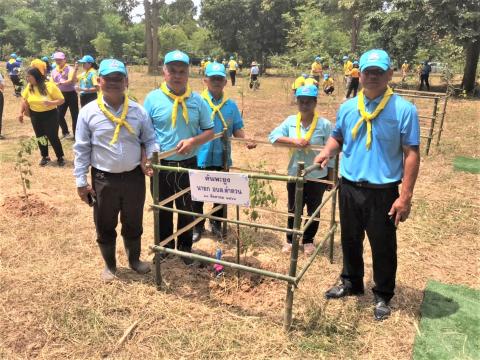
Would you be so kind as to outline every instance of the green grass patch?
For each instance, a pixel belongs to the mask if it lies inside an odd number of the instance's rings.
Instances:
[[[455,171],[462,171],[471,173],[478,174],[480,173],[480,159],[471,158],[463,157],[459,156],[454,159],[454,163],[453,163]]]
[[[415,340],[413,356],[415,360],[433,359],[437,360],[464,359],[478,359],[480,352],[480,291],[458,285],[448,285],[433,281],[429,281],[426,288],[423,302],[421,308],[421,324]]]

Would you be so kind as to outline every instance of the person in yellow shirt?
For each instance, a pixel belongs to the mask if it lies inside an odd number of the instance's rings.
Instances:
[[[207,59],[204,64],[203,73],[204,73],[207,67],[212,61],[211,62],[211,57],[207,57]]]
[[[311,71],[310,75],[312,75],[314,79],[318,82],[320,81],[320,77],[323,76],[323,68],[321,63],[322,59],[322,58],[317,56],[311,66]]]
[[[26,73],[26,79],[29,85],[22,91],[22,96],[20,113],[18,117],[19,122],[23,123],[25,115],[29,116],[36,136],[38,138],[46,136],[54,150],[57,157],[57,164],[61,167],[65,165],[64,154],[61,142],[58,136],[58,123],[57,106],[64,104],[64,98],[61,91],[53,81],[47,81],[43,73],[36,67],[29,67]],[[39,165],[44,166],[51,162],[48,153],[48,145],[44,145],[39,142],[39,147],[42,158]]]
[[[292,85],[293,95],[293,100],[296,104],[296,90],[302,86],[306,85],[305,84],[305,80],[309,77],[308,76],[307,74],[301,74],[300,76],[295,79]]]
[[[401,67],[402,75],[402,82],[404,82],[405,81],[409,71],[409,65],[407,61],[408,60],[404,60],[404,62]]]
[[[353,90],[353,96],[354,98],[357,94],[358,89],[359,85],[359,80],[360,76],[359,65],[358,61],[354,61],[352,64],[352,68],[349,73],[350,77],[350,82],[346,96],[347,100],[349,97]]]
[[[349,87],[351,79],[350,72],[351,71],[353,67],[353,63],[350,61],[348,56],[346,55],[344,56],[343,57],[343,64],[344,78],[344,82],[347,90]]]
[[[199,74],[204,74],[205,68],[205,59],[202,58],[201,63],[200,61],[200,65]]]
[[[316,79],[316,76],[312,75],[309,76],[309,77],[305,79],[305,86],[312,85],[317,87],[318,89],[319,83]]]
[[[230,76],[232,86],[235,86],[236,74],[238,67],[238,63],[235,61],[233,56],[230,56],[230,59],[228,63],[229,76]]]
[[[334,81],[330,76],[329,74],[324,74],[324,78],[323,85],[322,83],[324,93],[328,95],[332,94],[334,90]]]

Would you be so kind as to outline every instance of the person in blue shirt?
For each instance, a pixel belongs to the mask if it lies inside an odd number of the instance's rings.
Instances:
[[[116,228],[119,216],[122,224],[121,232],[127,254],[129,265],[136,273],[144,274],[150,271],[150,264],[140,261],[143,212],[146,192],[145,179],[147,172],[143,158],[143,152],[149,159],[154,151],[158,151],[153,126],[145,110],[138,104],[127,97],[126,92],[128,82],[126,66],[120,61],[115,59],[105,59],[100,63],[99,76],[100,95],[96,100],[89,103],[80,110],[74,147],[75,156],[74,173],[76,180],[77,192],[81,200],[93,207],[93,214],[97,236],[97,240],[105,265],[101,278],[107,282],[114,280],[116,271]],[[87,173],[91,166],[91,186],[88,182]]]
[[[80,95],[80,102],[81,108],[97,98],[97,92],[99,88],[97,81],[97,71],[98,67],[95,62],[95,59],[90,55],[84,55],[79,61],[78,59],[78,64],[82,64],[83,70],[84,70],[78,77],[78,86],[76,86],[77,91],[79,91]],[[76,63],[75,68],[79,67]]]
[[[430,64],[429,64],[428,60],[425,60],[421,68],[420,73],[420,82],[419,89],[417,90],[422,90],[425,83],[428,92],[429,91],[430,91],[429,79],[429,75],[432,69]]]
[[[338,110],[336,125],[325,147],[314,161],[325,167],[329,159],[342,150],[340,169],[341,180],[339,195],[339,202],[343,264],[340,283],[327,291],[325,295],[327,299],[335,299],[364,293],[364,283],[363,242],[366,232],[372,250],[375,305],[374,312],[375,319],[380,320],[387,318],[391,312],[389,302],[394,295],[397,261],[396,226],[408,218],[411,207],[411,201],[420,163],[419,146],[420,141],[418,117],[416,107],[392,91],[388,84],[393,74],[389,55],[384,50],[375,49],[365,52],[360,59],[360,81],[363,87],[358,96],[343,103]],[[397,188],[402,182],[401,193]]]
[[[10,79],[14,87],[14,94],[17,98],[21,96],[22,87],[22,83],[19,74],[21,65],[21,61],[17,60],[20,58],[14,53],[12,53],[9,60],[7,61],[6,66],[7,71]]]
[[[313,164],[314,159],[318,152],[311,149],[309,145],[324,145],[331,134],[331,124],[329,120],[319,116],[316,110],[318,89],[315,85],[306,85],[298,88],[296,92],[297,102],[299,113],[288,117],[276,128],[269,134],[269,141],[273,143],[281,143],[293,145],[297,148],[292,151],[287,173],[292,176],[297,176],[298,162],[303,161],[307,167]],[[323,169],[318,171],[314,171],[306,175],[307,181],[304,185],[304,192],[302,202],[302,209],[306,204],[308,216],[312,215],[322,201],[323,194],[327,188],[327,184],[319,181],[328,180],[328,175],[332,176],[333,172]],[[307,229],[303,237],[303,246],[305,255],[309,256],[316,250],[313,242],[319,226],[319,221],[314,221]],[[288,212],[295,213],[295,183],[290,181],[287,185],[288,199]],[[292,234],[287,234],[287,242],[281,251],[289,253],[292,247]],[[293,228],[293,216],[289,216],[287,224],[289,228]]]
[[[204,82],[207,87],[201,95],[212,111],[211,117],[214,121],[214,132],[219,133],[226,129],[228,137],[234,136],[240,138],[245,138],[245,134],[243,129],[244,125],[237,104],[224,93],[224,89],[227,83],[225,65],[217,63],[209,63],[206,68]],[[223,158],[224,153],[223,148],[223,140],[219,138],[204,144],[199,148],[197,158],[197,164],[200,169],[220,171],[225,170]],[[204,220],[193,229],[193,242],[199,241],[204,230]],[[211,221],[212,232],[217,235],[221,236],[221,223],[218,221]],[[230,143],[227,143],[227,168],[232,165]],[[194,210],[198,213],[203,213],[203,202],[194,202]],[[223,213],[222,209],[212,214],[213,216],[222,217]],[[247,148],[254,148],[255,144],[247,144]]]
[[[156,140],[161,152],[174,150],[174,154],[160,161],[162,165],[190,168],[196,168],[198,147],[213,138],[214,133],[213,129],[214,124],[210,116],[211,112],[208,105],[199,94],[193,92],[188,84],[189,72],[189,56],[178,50],[169,52],[165,56],[163,70],[165,79],[160,88],[152,91],[145,97],[144,106],[152,120],[155,131]],[[160,201],[190,187],[188,174],[172,171],[160,171],[159,176]],[[162,240],[173,234],[173,212],[159,210],[159,217],[160,239]],[[193,230],[189,230],[178,236],[178,250],[191,252]],[[189,211],[193,210],[191,194],[188,192],[174,200],[177,209]],[[177,229],[181,229],[193,221],[193,217],[189,215],[178,214]],[[191,259],[181,258],[188,265],[192,263]],[[165,246],[173,248],[174,244],[172,240]],[[174,206],[172,201],[165,206]]]

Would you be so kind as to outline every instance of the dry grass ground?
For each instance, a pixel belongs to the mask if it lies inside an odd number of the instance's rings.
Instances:
[[[16,121],[19,104],[7,79],[3,134],[7,137],[0,144],[0,358],[88,359],[106,357],[120,359],[188,358],[197,359],[321,359],[407,359],[411,357],[424,288],[428,279],[478,287],[479,263],[478,241],[479,221],[478,175],[453,172],[452,161],[455,155],[479,157],[479,101],[450,100],[441,146],[422,159],[411,218],[399,228],[397,292],[392,304],[394,312],[389,320],[379,323],[372,320],[372,295],[328,302],[323,299],[323,292],[335,282],[341,269],[341,255],[336,234],[334,264],[330,263],[324,254],[317,259],[295,293],[293,331],[287,335],[282,328],[283,303],[286,287],[284,283],[244,274],[237,284],[234,272],[228,271],[224,279],[216,280],[211,269],[189,269],[176,259],[168,260],[162,268],[166,283],[165,291],[156,291],[152,275],[139,276],[129,270],[121,241],[118,246],[119,280],[109,285],[103,285],[98,277],[103,264],[96,245],[91,209],[78,200],[72,173],[72,142],[63,141],[67,162],[65,169],[50,165],[44,168],[37,167],[38,153],[32,155],[33,171],[31,195],[38,211],[28,214],[20,209],[21,188],[19,174],[13,170],[19,139],[34,135],[28,120],[23,126]],[[282,78],[263,78],[259,92],[250,92],[242,78],[236,88],[227,87],[229,95],[237,100],[243,110],[247,135],[262,139],[288,115],[296,112],[289,99],[290,80]],[[247,254],[247,262],[267,269],[288,272],[288,259],[279,252],[285,237],[272,232],[261,231],[253,235],[254,245]],[[237,144],[234,148],[234,162],[241,167],[255,166],[263,161],[268,169],[284,174],[289,153],[265,145],[250,151]],[[140,99],[162,79],[131,72],[132,93]],[[318,111],[334,122],[335,112],[342,98],[338,93],[332,97],[320,96]],[[145,207],[143,258],[152,259],[147,247],[153,243],[152,213]],[[277,209],[284,211],[286,204],[285,184],[274,183],[274,189],[278,199]],[[366,288],[372,286],[371,255],[365,246]],[[115,346],[127,328],[138,321],[137,326],[122,347]],[[285,218],[262,214],[261,222],[283,225]],[[197,247],[212,254],[216,244],[207,237]],[[191,84],[196,91],[201,89],[200,80],[196,77]],[[323,236],[328,223],[323,221],[317,239]],[[231,241],[224,245],[228,256],[233,254]],[[322,218],[328,219],[328,208]],[[301,255],[300,266],[306,261]]]

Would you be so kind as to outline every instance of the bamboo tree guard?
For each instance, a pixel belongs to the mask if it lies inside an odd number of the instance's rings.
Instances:
[[[249,179],[264,179],[274,181],[295,182],[295,201],[294,224],[292,229],[271,225],[239,220],[239,206],[236,207],[236,219],[228,219],[226,215],[226,205],[220,205],[203,214],[168,207],[164,206],[189,190],[178,192],[171,197],[159,202],[159,171],[187,172],[192,169],[160,165],[160,159],[172,155],[172,152],[154,153],[152,160],[153,176],[153,204],[152,204],[154,220],[154,244],[149,248],[155,253],[154,260],[154,277],[157,288],[161,289],[162,280],[160,255],[163,253],[170,254],[203,262],[223,265],[223,266],[264,276],[287,282],[287,292],[285,300],[284,328],[287,332],[291,328],[292,320],[294,289],[298,286],[300,281],[319,253],[325,242],[329,240],[329,254],[330,262],[333,262],[333,252],[334,236],[337,225],[335,216],[338,187],[337,177],[338,169],[338,156],[335,162],[334,177],[335,181],[327,181],[333,188],[326,196],[312,215],[306,218],[306,223],[302,227],[302,217],[303,209],[302,204],[305,175],[320,167],[315,164],[305,169],[303,162],[299,162],[297,176],[280,175],[268,173],[247,173]],[[288,233],[292,233],[292,250],[290,256],[290,265],[288,275],[240,264],[240,226],[244,226]],[[231,262],[165,247],[166,244],[201,221],[203,218],[223,222],[223,234],[227,233],[227,223],[237,224],[236,262]],[[297,276],[297,263],[299,247],[299,240],[309,226],[315,221],[320,221],[316,217],[329,201],[331,201],[331,207],[330,226],[327,233],[319,244]],[[194,216],[194,221],[174,233],[162,241],[160,239],[160,233],[159,210]],[[225,151],[234,138],[228,138],[225,131],[214,135],[216,139],[222,137]],[[223,206],[223,217],[212,216],[212,213],[220,209]],[[228,171],[227,157],[224,155],[224,169]],[[262,141],[248,140],[254,143],[266,143]],[[291,147],[284,144],[273,146]],[[315,151],[322,147],[314,146]],[[267,208],[262,211],[269,211]]]
[[[401,89],[395,89],[395,92],[399,94],[403,97],[411,99],[410,101],[415,104],[415,99],[424,99],[433,101],[432,115],[430,116],[419,114],[419,118],[421,123],[420,129],[421,131],[420,137],[426,139],[425,155],[429,155],[429,153],[432,141],[436,135],[436,147],[439,146],[444,124],[445,117],[448,98],[448,93],[429,92]],[[428,127],[422,127],[422,120],[429,121]],[[439,111],[439,107],[441,107],[441,111]],[[425,133],[427,133],[426,135],[421,133]]]

